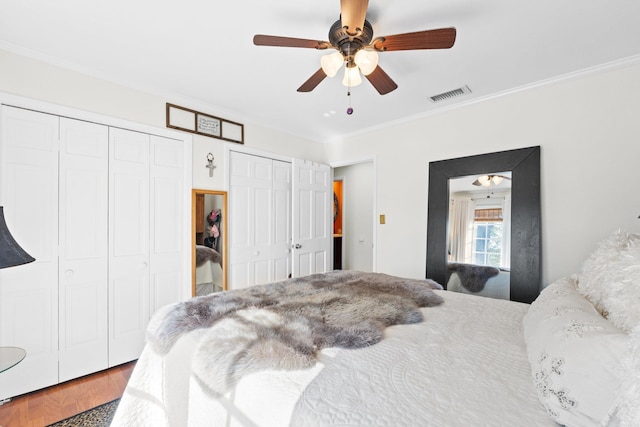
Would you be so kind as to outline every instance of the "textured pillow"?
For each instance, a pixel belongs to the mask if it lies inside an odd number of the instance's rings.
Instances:
[[[618,412],[615,419],[619,422],[619,427],[636,427],[640,426],[640,325],[634,329],[630,335],[628,358],[624,362],[625,374],[618,400],[619,404]]]
[[[587,297],[600,312],[616,326],[628,332],[640,324],[640,235],[621,231],[617,231],[600,243],[592,255],[584,261],[579,277],[578,286],[579,292]]]
[[[589,301],[575,289],[575,278],[561,280],[548,286],[532,304],[523,319],[524,335],[534,383],[540,400],[555,421],[566,426],[606,425],[620,404],[619,392],[625,376],[623,362],[628,359],[628,347],[629,336],[600,315]]]

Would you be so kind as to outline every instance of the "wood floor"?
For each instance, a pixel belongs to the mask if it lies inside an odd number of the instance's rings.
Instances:
[[[10,402],[0,406],[0,427],[42,427],[121,397],[128,380],[135,365],[135,361],[117,367],[44,389],[13,398]]]

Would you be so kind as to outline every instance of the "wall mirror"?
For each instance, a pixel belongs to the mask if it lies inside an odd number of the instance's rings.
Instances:
[[[199,296],[221,291],[227,290],[227,261],[228,257],[227,240],[227,193],[222,191],[194,189],[192,193],[192,296]]]
[[[507,292],[497,296],[517,301],[530,303],[537,297],[541,286],[540,187],[540,146],[432,162],[429,165],[428,221],[427,226],[427,277],[435,280],[446,288],[454,265],[460,263],[475,266],[482,260],[484,265],[497,264],[506,281]],[[471,183],[480,178],[489,179],[498,175],[502,177],[501,184],[510,184],[510,191],[499,189],[500,185],[487,186],[475,195],[468,195],[467,199],[475,198],[474,202],[487,204],[486,212],[481,213],[491,219],[501,215],[503,232],[500,237],[500,255],[492,254],[480,242],[468,243],[471,239],[454,241],[452,236],[454,227],[453,206],[456,198],[452,196],[462,184],[467,185],[472,177]],[[494,197],[494,201],[488,202],[479,200]],[[461,245],[479,245],[469,248],[460,248]],[[499,197],[511,202],[498,201]],[[503,220],[506,215],[508,223]],[[484,232],[490,231],[485,227]]]

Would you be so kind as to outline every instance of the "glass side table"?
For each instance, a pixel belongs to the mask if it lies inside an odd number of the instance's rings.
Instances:
[[[11,368],[21,362],[26,356],[26,352],[24,349],[17,347],[0,347],[0,373]]]

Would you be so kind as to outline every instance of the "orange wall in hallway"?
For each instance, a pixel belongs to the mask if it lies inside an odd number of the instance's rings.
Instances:
[[[334,234],[342,234],[342,217],[343,195],[343,188],[342,181],[333,181],[333,188],[334,194],[338,201],[338,212],[337,216],[334,221]]]

